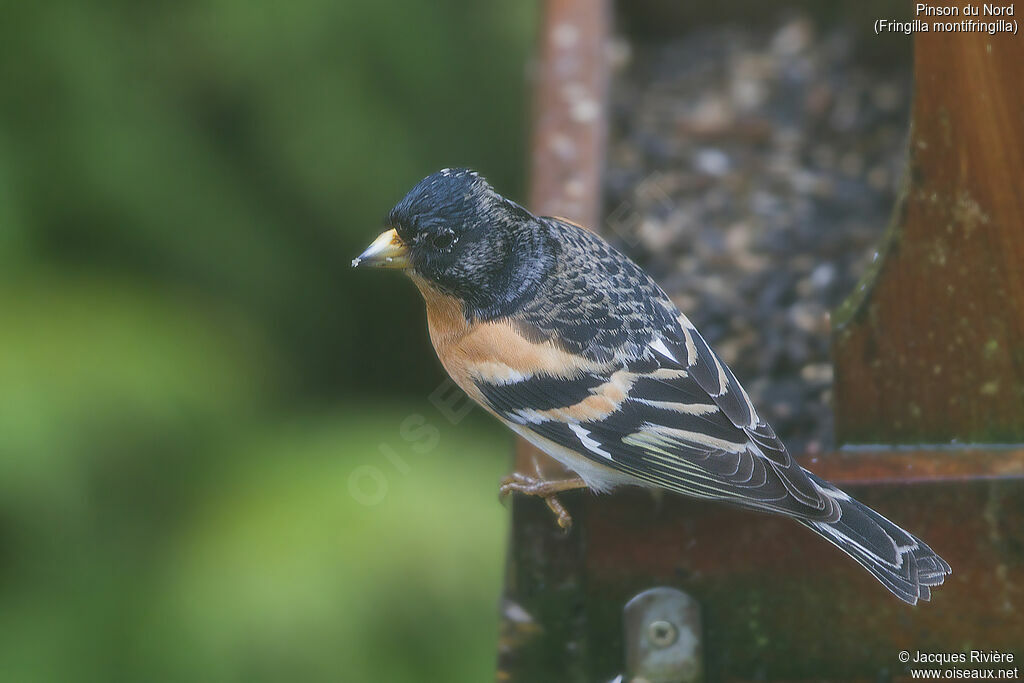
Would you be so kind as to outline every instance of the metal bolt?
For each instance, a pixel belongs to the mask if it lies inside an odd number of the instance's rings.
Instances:
[[[700,606],[692,597],[674,588],[656,587],[642,592],[632,598],[624,608],[626,659],[626,673],[622,680],[637,683],[642,680],[652,683],[695,683],[702,680],[702,658]]]
[[[668,647],[674,643],[678,636],[678,630],[672,623],[664,620],[652,621],[648,628],[648,636],[652,644],[659,648],[664,648]]]

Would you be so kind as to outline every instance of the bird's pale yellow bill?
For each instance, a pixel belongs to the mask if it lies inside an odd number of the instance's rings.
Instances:
[[[408,250],[399,237],[395,229],[390,229],[380,234],[361,255],[352,261],[352,267],[373,267],[393,269],[405,269],[409,267]]]

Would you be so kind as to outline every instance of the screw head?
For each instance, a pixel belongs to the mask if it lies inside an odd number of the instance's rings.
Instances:
[[[678,631],[674,624],[668,621],[662,620],[657,620],[650,623],[648,627],[648,637],[652,644],[659,648],[664,648],[668,647],[674,643],[678,636]]]

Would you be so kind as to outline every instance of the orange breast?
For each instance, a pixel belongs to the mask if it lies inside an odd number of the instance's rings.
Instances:
[[[461,303],[455,298],[440,292],[420,278],[412,276],[426,303],[429,332],[435,351],[449,375],[470,396],[482,404],[482,397],[472,378],[498,383],[518,380],[538,373],[569,377],[588,371],[601,371],[605,366],[564,350],[549,341],[534,341],[524,336],[515,321],[508,319],[479,323],[466,321]]]

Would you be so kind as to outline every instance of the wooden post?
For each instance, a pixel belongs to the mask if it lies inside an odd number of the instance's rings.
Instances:
[[[548,0],[544,6],[535,81],[531,147],[529,205],[537,214],[569,216],[596,229],[600,218],[601,176],[603,172],[607,121],[605,114],[609,71],[606,61],[606,44],[610,29],[609,7],[605,0]],[[565,535],[552,521],[550,510],[538,499],[523,497],[512,500],[513,517],[501,638],[498,655],[497,681],[586,681],[590,651],[582,634],[586,624],[581,620],[580,605],[586,601],[579,578],[583,533]],[[517,447],[515,470],[552,479],[566,475],[561,465],[521,439]],[[585,528],[585,513],[576,496],[565,496],[563,502],[567,503],[577,528]]]
[[[564,216],[596,230],[601,219],[600,203],[607,123],[605,112],[609,74],[606,62],[606,39],[610,31],[608,6],[604,0],[552,0],[546,3],[540,35],[532,120],[529,196],[530,209],[536,214]],[[522,440],[517,451],[516,470],[533,476],[538,468],[547,476],[557,476],[565,471],[559,464]]]
[[[1024,441],[1024,87],[1024,39],[1005,34],[929,32],[915,35],[915,90],[909,167],[904,191],[875,268],[834,318],[834,348],[837,433],[840,443],[1007,443]]]

